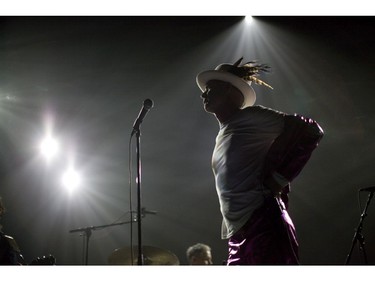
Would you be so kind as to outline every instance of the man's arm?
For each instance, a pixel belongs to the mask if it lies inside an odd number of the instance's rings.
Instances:
[[[285,115],[284,130],[274,142],[269,150],[266,161],[264,184],[271,189],[275,195],[279,195],[283,191],[284,187],[289,187],[289,183],[300,173],[310,158],[313,151],[318,145],[324,134],[323,130],[315,120],[298,115]]]

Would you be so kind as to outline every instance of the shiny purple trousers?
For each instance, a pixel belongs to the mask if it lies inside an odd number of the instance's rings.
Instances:
[[[295,229],[292,221],[289,216],[284,204],[280,202],[284,208],[280,208],[275,198],[271,198],[266,200],[265,204],[260,208],[254,212],[252,216],[246,224],[228,240],[229,253],[227,265],[298,265],[298,244]]]

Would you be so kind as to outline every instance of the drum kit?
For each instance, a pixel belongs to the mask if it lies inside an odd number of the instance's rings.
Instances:
[[[143,246],[142,249],[144,260],[144,265],[180,265],[179,260],[176,255],[171,252],[167,250],[152,246]],[[114,251],[109,255],[108,260],[108,265],[138,265],[137,257],[138,259],[138,248],[136,247],[130,248],[132,247],[122,247],[124,248],[119,248]]]

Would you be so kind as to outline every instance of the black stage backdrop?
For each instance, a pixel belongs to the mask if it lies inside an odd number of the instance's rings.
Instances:
[[[85,263],[85,237],[80,232],[70,233],[74,229],[125,222],[121,225],[93,229],[90,237],[87,263],[91,265],[106,265],[115,248],[130,247],[132,233],[134,246],[138,244],[137,225],[129,225],[129,209],[137,209],[136,157],[134,137],[130,143],[131,129],[145,99],[152,99],[155,105],[147,114],[141,126],[142,206],[157,214],[146,214],[142,220],[142,244],[173,252],[182,265],[187,263],[185,253],[188,246],[200,242],[211,245],[215,264],[221,265],[226,256],[226,241],[220,239],[221,217],[210,165],[211,155],[218,126],[216,119],[204,112],[195,79],[196,74],[224,62],[233,62],[243,55],[245,60],[257,59],[272,66],[272,73],[262,78],[274,87],[273,91],[256,86],[258,104],[290,113],[299,113],[316,119],[325,131],[325,137],[304,170],[292,185],[290,212],[296,226],[300,244],[301,263],[305,265],[344,265],[354,233],[369,194],[358,189],[375,185],[374,167],[375,155],[374,17],[254,17],[250,26],[246,24],[243,17],[225,16],[200,17],[172,16],[117,16],[57,17],[0,17],[0,193],[8,211],[2,219],[3,231],[16,239],[28,263],[37,256],[53,254],[59,265],[80,265]],[[374,207],[370,202],[362,233],[366,242],[368,262],[375,265],[375,246]],[[60,143],[60,153],[48,162],[39,153],[39,143],[49,131]],[[61,174],[71,165],[82,177],[81,186],[70,192],[61,185]],[[357,245],[350,262],[354,264],[363,264]]]

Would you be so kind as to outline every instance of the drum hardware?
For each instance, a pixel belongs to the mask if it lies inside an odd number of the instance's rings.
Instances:
[[[56,263],[56,259],[53,255],[50,255],[46,256],[38,257],[32,261],[29,265],[55,265]]]
[[[87,238],[84,241],[84,246],[85,252],[84,257],[83,264],[88,265],[89,249],[89,242],[92,232],[92,231],[97,230],[103,229],[109,227],[127,224],[138,221],[137,216],[138,218],[138,215],[134,215],[131,220],[122,222],[103,225],[95,226],[84,227],[71,230],[68,232],[73,233],[79,232],[84,233],[81,235]],[[157,211],[151,210],[146,209],[148,208],[143,207],[141,210],[141,217],[144,218],[147,214],[151,214],[153,215],[157,214]],[[136,212],[131,212],[134,213]]]
[[[108,227],[126,224],[130,223],[132,221],[125,221],[123,222],[115,223],[104,225],[96,226],[92,226],[75,229],[68,231],[71,233],[81,232],[84,237],[86,237],[85,242],[84,240],[85,254],[85,258],[83,262],[86,265],[88,265],[89,243],[90,238],[93,230],[103,229]]]

